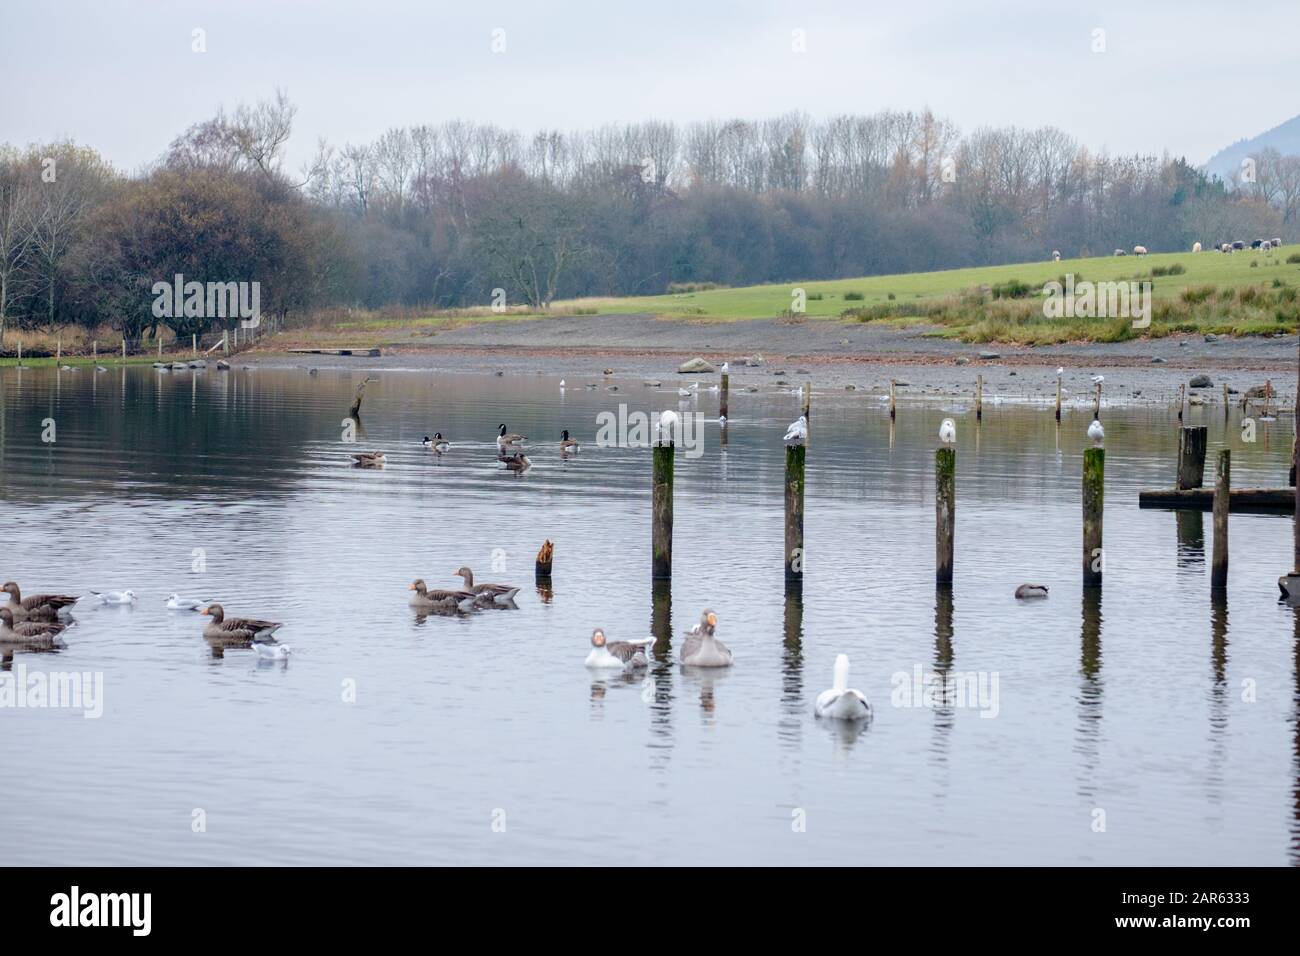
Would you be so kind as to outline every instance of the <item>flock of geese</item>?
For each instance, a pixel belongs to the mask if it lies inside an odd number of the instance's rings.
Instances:
[[[508,470],[523,471],[531,467],[532,462],[523,451],[523,443],[527,440],[526,436],[509,432],[506,423],[498,425],[497,446],[497,459]],[[386,454],[381,451],[351,453],[355,468],[382,468],[386,463]],[[451,445],[441,432],[435,432],[433,436],[424,436],[420,445],[440,455],[450,450]],[[563,429],[559,449],[562,456],[567,457],[577,454],[580,450],[580,441],[571,437],[568,429]]]

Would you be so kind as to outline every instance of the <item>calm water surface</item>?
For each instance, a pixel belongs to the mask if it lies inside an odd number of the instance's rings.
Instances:
[[[1292,558],[1292,522],[1286,517],[1233,515],[1229,601],[1215,607],[1209,590],[1210,517],[1137,510],[1137,489],[1171,485],[1177,432],[1171,409],[1133,408],[1108,411],[1105,594],[1085,598],[1080,581],[1080,469],[1088,412],[1069,412],[1058,434],[1049,409],[989,406],[981,427],[961,404],[903,407],[893,433],[880,402],[842,391],[816,394],[807,481],[807,575],[801,599],[783,593],[781,432],[799,409],[790,393],[735,394],[727,447],[709,424],[703,458],[677,457],[675,575],[670,594],[651,594],[648,451],[588,446],[572,462],[559,459],[560,428],[591,442],[600,410],[677,407],[676,395],[621,380],[619,392],[558,387],[558,377],[383,371],[367,391],[358,445],[340,444],[340,422],[363,372],[268,369],[168,373],[116,368],[108,372],[0,369],[0,497],[7,534],[0,572],[31,593],[133,587],[138,606],[84,610],[59,655],[17,654],[14,667],[103,673],[104,715],[95,721],[71,710],[0,709],[0,862],[28,864],[425,863],[928,863],[1291,864],[1300,863],[1297,616],[1276,603],[1276,579]],[[168,592],[221,600],[229,612],[278,619],[295,654],[287,664],[258,664],[248,650],[213,658],[198,617],[162,607]],[[958,419],[957,582],[948,595],[933,586],[933,450],[941,417]],[[448,588],[459,565],[522,588],[516,609],[419,620],[405,604],[413,577]],[[1284,484],[1292,423],[1285,417],[1244,446],[1219,411],[1196,411],[1210,427],[1211,455],[1230,438],[1236,486]],[[893,707],[894,674],[997,675],[996,717],[958,701]],[[811,708],[841,651],[877,715],[859,734],[815,720]],[[657,660],[644,678],[596,677],[582,666],[595,624],[615,639],[657,635]],[[682,634],[710,606],[737,661],[726,673],[688,673],[671,663]],[[529,436],[535,466],[522,477],[499,470],[492,436],[499,421]],[[534,588],[533,555],[547,537],[556,543],[553,594]],[[349,468],[349,450],[386,449],[384,470]],[[1050,600],[1026,605],[1011,594],[1025,580],[1050,585]],[[439,429],[454,448],[438,458],[417,443]],[[716,395],[689,404],[716,419]],[[42,420],[54,419],[57,441],[42,442]],[[206,832],[192,832],[194,810],[206,813]]]

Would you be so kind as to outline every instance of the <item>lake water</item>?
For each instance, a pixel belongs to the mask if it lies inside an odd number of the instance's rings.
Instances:
[[[26,864],[444,863],[1295,864],[1300,861],[1297,614],[1277,602],[1276,578],[1292,561],[1291,519],[1234,514],[1228,604],[1215,607],[1209,589],[1210,518],[1137,509],[1138,489],[1171,486],[1178,430],[1172,408],[1149,406],[1107,410],[1106,579],[1102,595],[1084,596],[1080,572],[1080,471],[1089,411],[1069,410],[1059,433],[1049,408],[988,404],[982,425],[960,404],[904,405],[893,433],[881,401],[849,392],[816,393],[807,477],[806,576],[801,599],[783,591],[782,436],[800,401],[788,392],[734,393],[727,447],[707,424],[702,457],[678,457],[672,593],[651,595],[648,450],[593,447],[598,412],[679,407],[675,393],[613,378],[621,390],[558,388],[559,376],[443,374],[385,369],[367,389],[358,444],[341,444],[341,421],[363,372],[261,368],[216,372],[0,370],[0,497],[6,537],[0,573],[31,593],[133,587],[137,606],[81,610],[60,654],[16,653],[12,668],[103,674],[103,717],[88,720],[76,709],[0,709],[0,862]],[[261,665],[247,649],[215,657],[201,635],[204,618],[163,608],[168,593],[221,600],[229,613],[281,620],[291,660]],[[1188,422],[1209,424],[1211,455],[1229,439],[1235,486],[1285,484],[1292,422],[1282,417],[1245,445],[1219,409],[1192,409]],[[957,556],[951,593],[934,588],[933,451],[941,418],[958,419]],[[420,619],[406,606],[413,577],[447,588],[463,563],[485,580],[522,585],[516,609]],[[811,707],[843,651],[876,719],[856,732],[815,719]],[[658,635],[657,658],[644,677],[597,677],[582,665],[596,624],[613,640]],[[737,661],[723,673],[689,673],[673,662],[684,632],[708,606]],[[522,476],[500,470],[492,437],[501,421],[529,436],[534,466]],[[985,688],[985,699],[906,699],[935,672]],[[533,555],[546,538],[556,544],[552,593],[534,587]],[[348,452],[386,450],[383,470],[351,469]],[[576,459],[562,462],[557,443],[563,427],[588,443]],[[1026,581],[1050,585],[1048,601],[1016,602],[1012,591]],[[454,443],[440,458],[418,444],[437,429]],[[718,416],[714,394],[680,407]]]

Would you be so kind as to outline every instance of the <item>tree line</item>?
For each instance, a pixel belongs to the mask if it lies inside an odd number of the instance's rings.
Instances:
[[[137,174],[121,174],[91,148],[70,142],[0,148],[0,342],[7,327],[111,326],[132,342],[164,325],[183,337],[222,325],[210,316],[155,316],[153,286],[180,274],[200,282],[260,282],[263,311],[282,318],[325,307],[461,307],[499,300],[543,309],[558,298],[659,293],[684,282],[735,285],[940,269],[1109,253],[1141,243],[1154,251],[1283,233],[1300,217],[1300,158],[1267,153],[1255,158],[1252,181],[1228,183],[1207,177],[1180,157],[1096,154],[1058,129],[981,128],[967,134],[926,110],[814,119],[795,113],[759,122],[631,123],[575,132],[545,131],[530,134],[462,121],[391,129],[371,143],[318,144],[313,159],[294,173],[284,166],[296,108],[279,92],[269,100],[225,111],[182,132],[158,160]]]

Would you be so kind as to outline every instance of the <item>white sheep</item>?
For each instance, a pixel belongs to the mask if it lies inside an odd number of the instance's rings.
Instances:
[[[1221,244],[1219,251],[1226,254],[1231,254],[1233,250],[1232,244],[1226,242]]]
[[[1125,256],[1126,252],[1122,249],[1116,248],[1113,253],[1114,256]]]
[[[1280,248],[1282,245],[1282,241],[1280,237],[1276,237],[1272,239],[1272,243],[1274,248]]]
[[[1200,253],[1202,250],[1202,243],[1198,241],[1193,244],[1192,249],[1192,253]]]
[[[1148,252],[1147,248],[1142,245],[1135,245],[1133,249],[1133,254],[1136,256],[1145,256]]]
[[[1061,259],[1061,253],[1057,250],[1053,250],[1052,254],[1052,258],[1054,262],[1059,262]]]
[[[1260,246],[1260,250],[1266,254],[1271,254],[1272,244],[1270,240],[1264,240]]]

